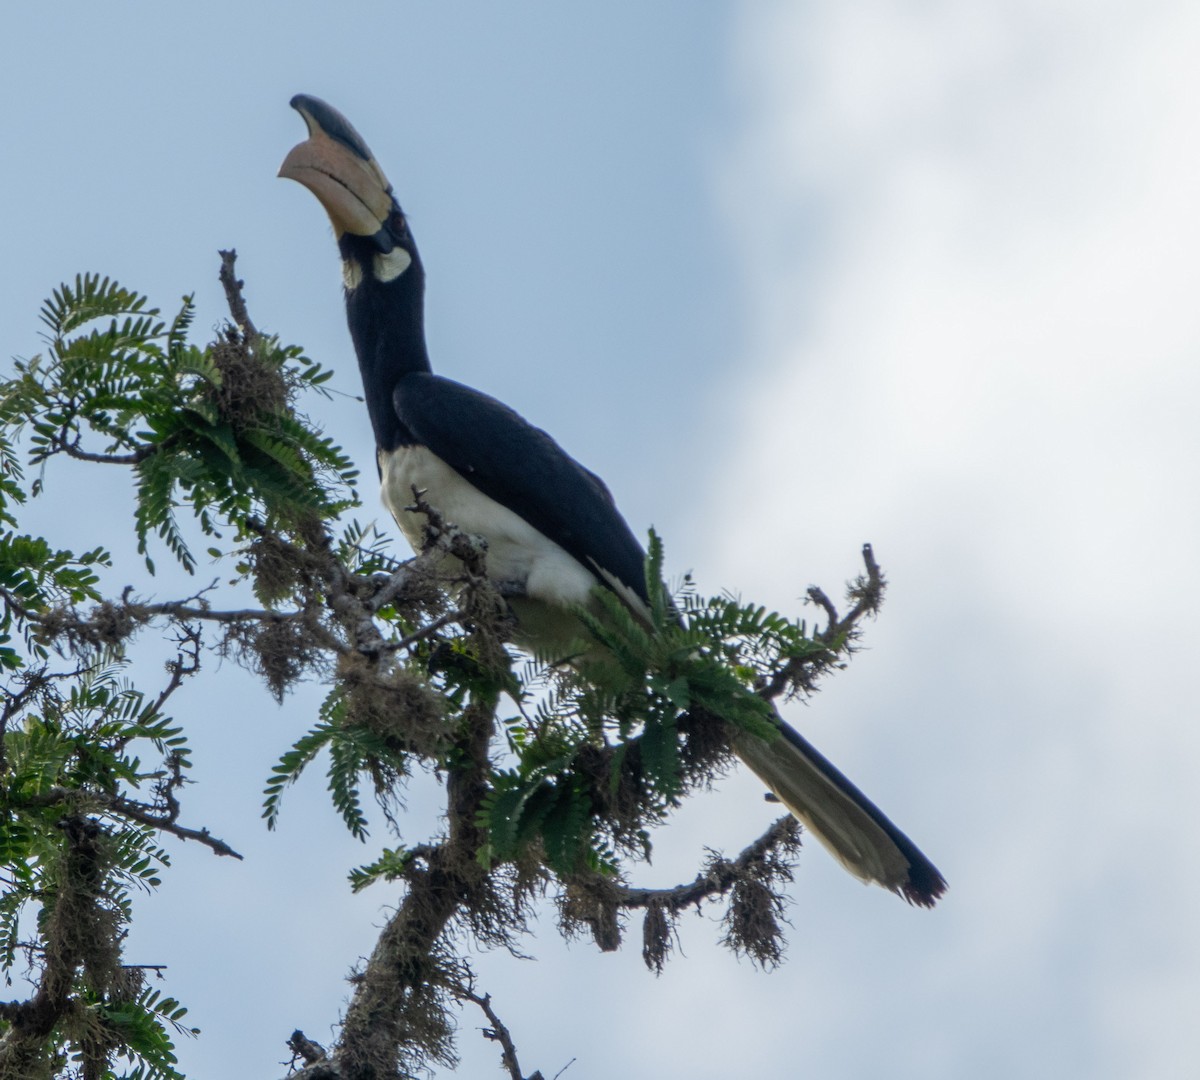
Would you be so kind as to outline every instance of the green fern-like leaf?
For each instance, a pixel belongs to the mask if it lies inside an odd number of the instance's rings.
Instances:
[[[673,802],[680,792],[680,757],[677,736],[676,712],[668,710],[658,717],[648,719],[643,729],[640,743],[644,768],[655,789],[666,802]]]
[[[365,841],[368,834],[366,817],[362,809],[359,782],[359,774],[366,763],[360,742],[343,729],[336,732],[330,743],[330,764],[328,772],[329,789],[335,806],[352,835],[360,841]]]
[[[334,737],[334,727],[322,722],[299,739],[290,750],[285,753],[274,767],[264,790],[264,806],[263,815],[270,830],[275,828],[280,810],[284,789],[296,781],[307,766]]]
[[[179,1035],[195,1038],[200,1029],[186,1026],[183,1021],[187,1011],[178,1001],[151,988],[145,988],[136,1000],[101,1005],[97,1008],[107,1025],[123,1044],[120,1056],[134,1064],[128,1077],[143,1080],[186,1080],[176,1068],[178,1061],[169,1029]]]
[[[41,319],[56,337],[68,333],[94,319],[142,312],[148,302],[145,297],[125,289],[116,282],[93,273],[76,276],[74,286],[64,284],[54,290],[51,298],[42,308]],[[146,314],[156,317],[158,309],[150,309]]]
[[[389,881],[402,877],[412,862],[412,853],[405,849],[385,849],[374,862],[351,870],[349,876],[352,891],[357,893],[380,880]]]
[[[586,856],[590,848],[592,808],[590,798],[579,785],[565,784],[558,788],[553,807],[544,814],[541,829],[547,861],[558,873],[571,873],[588,861]]]

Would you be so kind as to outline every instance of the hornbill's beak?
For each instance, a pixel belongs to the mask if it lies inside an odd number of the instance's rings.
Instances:
[[[386,227],[396,207],[390,184],[362,138],[342,114],[321,100],[308,95],[298,94],[289,103],[304,117],[310,136],[288,153],[279,171],[280,177],[293,179],[310,189],[327,211],[338,237],[345,233],[372,238],[383,253],[391,252],[395,242]]]

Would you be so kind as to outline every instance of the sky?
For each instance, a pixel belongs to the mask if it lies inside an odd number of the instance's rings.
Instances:
[[[795,613],[810,582],[835,594],[870,541],[891,583],[887,603],[850,668],[788,715],[938,863],[951,890],[933,913],[859,885],[810,843],[791,889],[791,946],[785,965],[766,975],[718,948],[717,908],[681,923],[681,951],[658,979],[643,970],[635,926],[621,955],[560,943],[548,912],[526,945],[535,962],[478,952],[472,958],[530,1069],[577,1078],[606,1076],[1021,1077],[1191,1077],[1200,1047],[1200,870],[1194,855],[1200,749],[1193,684],[1200,476],[1197,172],[1200,10],[1183,1],[617,3],[586,10],[546,3],[428,5],[395,2],[324,5],[25,5],[5,11],[0,42],[7,257],[0,264],[0,350],[6,358],[37,352],[39,302],[60,280],[98,269],[170,306],[194,290],[203,334],[223,317],[215,250],[236,246],[253,318],[336,370],[340,397],[313,410],[367,470],[373,456],[339,298],[339,270],[327,223],[310,194],[274,174],[304,128],[286,102],[298,90],[324,97],[350,116],[395,184],[427,264],[430,344],[435,369],[506,399],[606,479],[635,530],[664,534],[670,570]],[[324,1042],[348,991],[342,980],[397,899],[381,887],[351,898],[344,874],[388,841],[380,830],[365,848],[344,837],[315,775],[290,791],[277,834],[258,821],[262,783],[273,761],[313,721],[320,688],[306,687],[279,708],[247,675],[213,661],[207,686],[176,707],[198,748],[189,815],[248,855],[240,864],[177,844],[165,889],[141,905],[129,959],[169,965],[167,984],[205,1034],[179,1048],[188,1075],[281,1076],[292,1029]],[[663,833],[644,884],[688,880],[705,845],[735,852],[771,820],[754,778],[737,774],[686,807]],[[121,479],[55,466],[33,521],[57,536],[85,506],[92,533],[123,544],[131,502]],[[459,1032],[464,1075],[502,1075],[470,1015]],[[408,838],[428,829],[436,793],[416,785]]]

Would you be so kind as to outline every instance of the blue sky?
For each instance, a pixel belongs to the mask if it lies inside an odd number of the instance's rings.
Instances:
[[[285,102],[300,89],[329,99],[350,117],[377,153],[411,218],[429,273],[429,327],[435,367],[508,400],[606,478],[635,529],[661,529],[673,569],[792,611],[810,581],[832,590],[857,570],[857,546],[872,540],[893,586],[863,655],[794,719],[930,853],[952,883],[944,905],[926,914],[851,881],[815,844],[805,850],[792,894],[793,945],[786,966],[765,976],[716,948],[715,912],[684,922],[682,952],[659,980],[645,974],[635,945],[617,957],[558,942],[548,913],[527,946],[538,962],[475,957],[529,1067],[573,1076],[1185,1077],[1194,1071],[1200,966],[1194,829],[1200,756],[1194,691],[1198,472],[1197,56],[1200,16],[1185,2],[865,3],[619,4],[584,11],[547,3],[258,5],[26,6],[5,13],[0,48],[7,224],[0,296],[5,355],[36,352],[39,300],[62,278],[94,268],[150,293],[164,307],[194,289],[202,332],[222,318],[215,249],[235,245],[257,323],[303,345],[357,392],[329,229],[311,195],[274,173],[304,129]],[[228,663],[216,686],[179,704],[199,748],[191,817],[249,855],[237,866],[185,848],[162,895],[144,904],[131,959],[170,964],[169,984],[206,1034],[180,1051],[194,1075],[276,1076],[293,1027],[324,1040],[346,994],[341,979],[396,899],[381,889],[350,899],[343,872],[372,854],[341,836],[316,778],[292,791],[278,835],[257,822],[261,782],[275,756],[311,722],[315,688],[279,707]],[[738,774],[687,808],[662,838],[648,884],[686,879],[705,844],[734,850],[770,819],[755,780]],[[119,479],[55,470],[37,515],[52,530],[83,505],[110,545],[124,537],[130,501]],[[348,397],[322,407],[321,419],[369,469],[371,441],[360,406]],[[465,1018],[463,1074],[488,1075],[496,1057]],[[416,785],[410,837],[425,829],[435,793]]]

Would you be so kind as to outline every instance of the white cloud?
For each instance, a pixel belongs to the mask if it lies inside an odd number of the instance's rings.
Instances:
[[[787,607],[811,577],[828,587],[853,572],[856,543],[872,539],[895,587],[865,656],[803,719],[810,724],[852,715],[853,732],[820,733],[891,789],[879,800],[900,819],[905,804],[938,826],[913,835],[959,872],[941,918],[950,979],[993,982],[991,996],[944,999],[959,1014],[960,1034],[943,1075],[960,1075],[1005,988],[1037,975],[1024,1000],[1029,1011],[1069,996],[1073,1015],[1043,1048],[1051,1061],[1074,1039],[1122,1076],[1152,1033],[1112,1022],[1123,994],[1132,1013],[1151,1017],[1164,984],[1200,1003],[1192,906],[1166,897],[1193,895],[1200,882],[1191,857],[1200,747],[1191,688],[1200,478],[1200,304],[1200,217],[1197,208],[1200,13],[1187,4],[900,4],[881,1],[859,5],[748,5],[740,47],[749,134],[723,181],[732,225],[739,237],[750,342],[723,394],[734,456],[715,467],[718,486],[750,510],[712,537],[704,573]],[[1159,1031],[1168,1060],[1182,1032]],[[1109,948],[1121,935],[1136,937],[1137,948]]]

